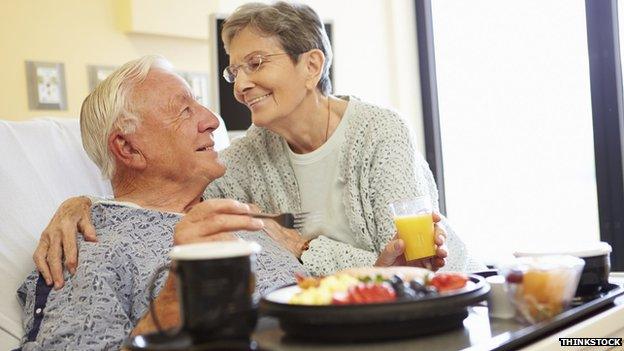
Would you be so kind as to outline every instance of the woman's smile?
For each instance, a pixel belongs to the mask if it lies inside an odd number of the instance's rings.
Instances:
[[[246,103],[250,109],[263,101],[268,97],[272,95],[272,93],[268,93],[251,99],[246,102]]]

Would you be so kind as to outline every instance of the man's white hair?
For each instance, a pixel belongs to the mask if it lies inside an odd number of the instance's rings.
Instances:
[[[94,91],[87,96],[82,105],[80,116],[80,123],[83,146],[91,160],[99,167],[104,177],[111,180],[115,170],[115,158],[108,148],[108,139],[112,132],[117,130],[124,134],[133,133],[139,125],[141,118],[136,111],[131,100],[132,91],[136,85],[144,81],[151,68],[158,68],[171,71],[173,65],[162,56],[149,55],[129,62],[116,70],[96,87]]]

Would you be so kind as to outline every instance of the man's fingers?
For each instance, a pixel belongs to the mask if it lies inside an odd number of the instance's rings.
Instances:
[[[188,220],[195,221],[200,221],[211,217],[217,214],[246,214],[250,213],[250,209],[248,205],[231,199],[208,199],[194,206],[185,216]]]
[[[250,213],[260,213],[262,212],[259,206],[255,204],[247,204],[249,208]]]
[[[47,263],[46,259],[46,255],[48,247],[47,242],[41,240],[33,255],[33,259],[35,263],[37,269],[42,275],[45,281],[48,286],[52,284],[53,282],[50,270]]]
[[[192,225],[199,228],[203,231],[203,235],[209,235],[218,234],[224,232],[232,232],[244,230],[247,231],[256,231],[260,230],[264,227],[264,223],[261,219],[253,218],[247,215],[227,214],[217,214],[219,215],[214,215],[193,223]]]
[[[174,243],[178,244],[192,242],[205,241],[206,237],[239,231],[256,231],[260,230],[264,227],[264,223],[261,219],[256,219],[246,215],[242,215],[212,214],[214,215],[201,220],[192,221],[185,218],[177,224],[175,228]]]

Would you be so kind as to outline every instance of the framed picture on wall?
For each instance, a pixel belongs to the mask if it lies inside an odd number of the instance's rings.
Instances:
[[[89,91],[93,91],[98,84],[109,76],[112,72],[118,68],[117,66],[93,65],[88,65],[87,70],[89,85]]]
[[[40,62],[30,61],[25,61],[26,68],[29,108],[35,110],[65,110],[67,107],[67,102],[64,65],[63,63]]]

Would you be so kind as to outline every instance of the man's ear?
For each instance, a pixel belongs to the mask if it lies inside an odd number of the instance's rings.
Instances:
[[[311,89],[309,90],[315,89],[319,81],[320,81],[323,70],[325,60],[325,56],[320,49],[314,49],[304,54],[304,58],[306,66],[305,67],[307,71],[306,88]]]
[[[136,148],[132,135],[125,135],[118,132],[113,132],[109,137],[108,142],[108,146],[118,163],[122,164],[129,168],[137,170],[142,170],[146,168],[147,163],[145,158],[139,149]]]

